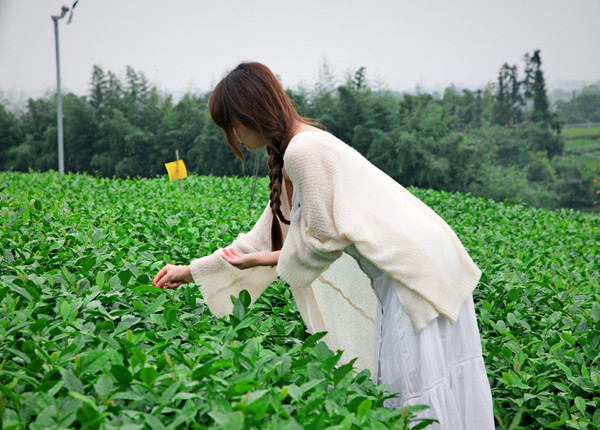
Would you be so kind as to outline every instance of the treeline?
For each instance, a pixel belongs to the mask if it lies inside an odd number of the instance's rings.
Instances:
[[[340,82],[324,67],[319,80],[312,88],[287,89],[301,114],[316,119],[330,131],[354,147],[402,184],[441,190],[467,192],[475,195],[551,208],[566,207],[588,210],[597,209],[597,187],[593,175],[580,163],[564,155],[564,141],[560,134],[561,118],[551,110],[546,91],[539,50],[525,57],[522,77],[515,65],[505,64],[500,70],[496,82],[482,90],[474,91],[447,88],[440,99],[425,93],[399,95],[388,91],[375,90],[369,83],[364,68],[360,68]],[[184,159],[189,171],[203,175],[233,175],[252,174],[253,155],[247,154],[246,173],[224,142],[223,134],[210,120],[207,108],[209,93],[200,94],[188,93],[175,103],[171,95],[161,93],[143,74],[128,67],[124,79],[94,66],[88,96],[63,95],[65,168],[69,172],[85,172],[105,176],[151,177],[165,174],[164,163],[174,159],[176,149]],[[0,106],[0,169],[20,171],[57,169],[57,135],[55,100],[53,96],[29,100],[24,112],[14,113]],[[267,174],[263,162],[260,173]]]
[[[568,101],[560,100],[556,102],[556,108],[562,119],[569,124],[596,123],[600,123],[600,86],[596,85],[591,85],[582,89],[578,94],[574,94],[572,98]]]

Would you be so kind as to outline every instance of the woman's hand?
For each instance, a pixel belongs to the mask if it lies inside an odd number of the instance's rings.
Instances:
[[[160,270],[152,282],[154,286],[165,290],[168,288],[176,288],[185,283],[193,282],[193,278],[191,274],[190,266],[179,266],[167,264]]]
[[[270,252],[262,252],[243,254],[231,247],[229,248],[224,248],[221,255],[227,262],[240,269],[246,269],[258,266],[273,266],[277,265],[280,251]]]

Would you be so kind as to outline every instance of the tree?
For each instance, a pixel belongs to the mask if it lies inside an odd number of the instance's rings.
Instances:
[[[366,68],[362,65],[354,74],[354,75],[351,79],[351,84],[354,89],[358,92],[362,92],[368,89],[368,85],[366,75]]]
[[[482,123],[483,105],[482,90],[478,90],[474,92],[464,89],[461,94],[456,90],[449,87],[444,92],[442,100],[443,105],[448,109],[448,113],[456,118],[456,123],[460,130],[464,130],[468,128],[479,128]]]
[[[93,144],[99,137],[99,133],[98,122],[95,110],[85,97],[81,97],[68,93],[63,98],[64,126],[65,171],[79,173],[91,171],[90,161],[94,153]]]
[[[516,66],[510,66],[504,62],[499,72],[497,81],[496,102],[494,109],[494,123],[501,125],[513,125],[522,121],[523,116],[522,113],[524,102],[521,92],[521,83],[517,77],[518,72]]]
[[[2,160],[2,164],[0,168],[5,169],[9,169],[11,165],[11,161],[7,158],[6,153],[9,149],[19,145],[23,138],[22,130],[16,116],[11,112],[6,110],[3,105],[0,105],[0,160]]]
[[[572,124],[575,123],[596,122],[600,122],[600,87],[593,85],[584,88],[579,94],[574,94],[570,101],[558,101],[556,104],[557,111],[564,122]]]
[[[597,166],[595,170],[586,166],[586,160],[577,158],[573,159],[561,158],[557,158],[554,163],[554,167],[557,173],[557,189],[560,206],[573,208],[581,210],[589,210],[598,208],[598,195],[600,191],[595,178],[600,172]]]
[[[90,83],[91,87],[89,101],[90,105],[101,115],[105,110],[106,106],[107,90],[108,84],[106,75],[102,68],[94,64],[93,68],[91,81]]]
[[[8,149],[6,153],[6,160],[8,167],[18,171],[26,171],[30,169],[42,170],[57,169],[58,165],[56,112],[56,105],[53,97],[47,96],[38,100],[28,99],[26,111],[20,119],[22,134],[19,144]]]
[[[530,117],[532,121],[542,123],[549,126],[552,125],[552,117],[550,112],[548,99],[545,87],[545,81],[543,72],[541,68],[541,61],[540,50],[535,50],[533,55],[525,54],[526,70],[526,77],[525,81],[526,89],[525,94],[531,98],[533,102],[533,108]]]

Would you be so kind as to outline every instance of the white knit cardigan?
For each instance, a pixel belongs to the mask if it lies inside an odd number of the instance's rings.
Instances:
[[[300,206],[291,212],[285,190],[282,199],[282,211],[286,217],[291,216],[291,226],[282,225],[284,242],[276,268],[262,267],[240,270],[228,264],[220,255],[222,250],[191,262],[191,273],[212,313],[219,317],[230,313],[232,309],[230,295],[236,296],[246,288],[254,301],[278,275],[290,285],[302,317],[311,332],[329,331],[324,339],[330,348],[344,350],[343,361],[357,357],[356,367],[373,369],[373,351],[374,329],[377,300],[372,290],[369,279],[344,249],[353,244],[360,253],[393,278],[398,298],[418,332],[440,314],[454,324],[462,305],[476,286],[481,274],[452,229],[432,210],[353,149],[327,132],[317,131],[297,134],[289,144],[284,157],[284,164],[299,199]],[[239,235],[231,246],[244,253],[270,250],[271,211],[268,205],[250,233]]]

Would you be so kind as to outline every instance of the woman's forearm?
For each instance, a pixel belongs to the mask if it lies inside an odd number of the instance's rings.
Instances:
[[[267,266],[276,266],[278,263],[279,256],[281,251],[274,251],[272,252],[263,252],[257,253],[258,260],[258,264],[256,265]]]
[[[280,251],[268,252],[260,252],[244,254],[232,248],[223,248],[222,256],[227,262],[240,269],[246,269],[258,266],[276,266],[278,262]]]

